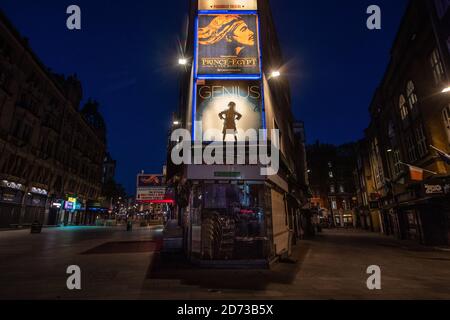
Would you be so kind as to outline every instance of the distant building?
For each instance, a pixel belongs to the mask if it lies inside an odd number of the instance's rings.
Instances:
[[[104,184],[110,181],[114,180],[115,176],[116,166],[116,160],[113,160],[109,152],[105,155],[103,163],[103,172],[102,183]]]
[[[307,154],[309,174],[309,182],[312,195],[311,200],[311,206],[321,212],[325,221],[332,225],[340,227],[356,227],[358,223],[354,210],[356,206],[356,190],[353,176],[353,172],[356,162],[355,144],[349,144],[337,146],[317,143],[307,146]]]
[[[0,10],[0,228],[30,224],[35,220],[48,224],[91,224],[95,216],[87,211],[88,201],[95,201],[100,195],[102,183],[102,165],[105,153],[105,128],[103,120],[91,101],[79,110],[82,93],[81,85],[76,76],[65,77],[51,72],[43,65],[32,51],[27,43]]]
[[[357,157],[357,163],[355,168],[354,175],[356,190],[357,200],[356,215],[362,229],[377,232],[381,232],[381,213],[379,209],[379,204],[380,194],[376,191],[372,173],[369,150],[366,138],[357,143],[356,147]]]

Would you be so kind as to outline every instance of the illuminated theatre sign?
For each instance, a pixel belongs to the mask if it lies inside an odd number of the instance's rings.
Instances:
[[[211,132],[218,133],[219,137],[228,141],[238,140],[239,141],[244,141],[249,138],[245,136],[245,132],[250,129],[258,130],[263,128],[262,117],[263,117],[262,108],[261,89],[259,81],[239,80],[199,80],[197,87],[197,95],[196,122],[202,124],[202,141],[212,141],[210,136]]]
[[[258,19],[256,14],[202,14],[198,16],[197,45],[197,73],[200,75],[224,75],[228,74],[241,75],[260,75],[260,61],[258,25]]]
[[[257,10],[257,0],[198,0],[199,5],[198,8],[200,10]]]

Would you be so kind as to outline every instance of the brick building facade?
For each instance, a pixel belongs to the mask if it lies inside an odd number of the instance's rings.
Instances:
[[[76,76],[65,77],[53,73],[40,62],[29,46],[27,40],[23,38],[4,15],[0,11],[0,228],[29,224],[36,220],[46,224],[69,223],[92,223],[93,218],[89,213],[89,201],[97,200],[100,195],[102,179],[102,165],[106,147],[104,123],[94,103],[90,102],[80,110],[79,105],[82,98],[82,87]],[[70,205],[65,204],[69,197],[77,200]]]

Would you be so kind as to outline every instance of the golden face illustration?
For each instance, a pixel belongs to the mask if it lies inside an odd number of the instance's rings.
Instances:
[[[210,24],[198,30],[198,36],[199,44],[204,45],[213,45],[223,40],[230,42],[235,42],[237,46],[255,46],[255,32],[252,31],[240,15],[217,15],[210,23]]]
[[[252,46],[256,45],[255,44],[255,40],[254,38],[255,36],[253,31],[251,31],[246,23],[242,21],[237,27],[234,32],[233,35],[233,39],[237,42],[243,45]]]

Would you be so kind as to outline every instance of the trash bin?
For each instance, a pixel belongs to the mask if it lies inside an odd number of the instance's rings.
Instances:
[[[132,231],[132,229],[133,225],[131,221],[130,221],[128,222],[127,223],[127,231]]]
[[[42,224],[37,221],[36,221],[32,223],[31,228],[31,234],[40,234],[42,231]]]

